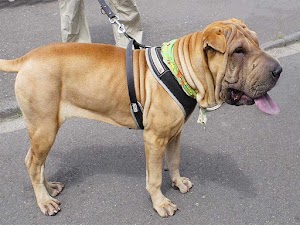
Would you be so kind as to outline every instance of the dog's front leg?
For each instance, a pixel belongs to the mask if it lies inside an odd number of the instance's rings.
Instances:
[[[181,133],[180,133],[167,145],[166,156],[167,160],[167,164],[172,182],[172,187],[176,187],[181,191],[179,192],[184,193],[188,192],[193,185],[191,181],[187,178],[185,177],[181,177],[179,170],[180,158],[180,139]]]
[[[146,161],[146,188],[150,195],[154,208],[161,217],[166,217],[174,215],[177,209],[177,206],[173,204],[170,200],[163,195],[161,191],[162,177],[162,163],[165,150],[168,142],[168,138],[162,138],[155,135],[150,131],[145,131],[144,134],[145,147]]]

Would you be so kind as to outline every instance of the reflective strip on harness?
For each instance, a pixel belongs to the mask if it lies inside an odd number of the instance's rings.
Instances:
[[[178,105],[182,111],[184,115],[186,120],[190,115],[193,111],[197,103],[195,99],[187,95],[179,84],[174,76],[163,60],[159,47],[153,47],[151,48],[147,48],[145,52],[148,66],[151,72],[156,79]]]

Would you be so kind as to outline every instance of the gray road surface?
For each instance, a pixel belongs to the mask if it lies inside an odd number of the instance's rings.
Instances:
[[[178,205],[180,209],[173,218],[162,219],[153,211],[148,194],[145,189],[145,164],[142,137],[142,132],[115,127],[93,121],[77,119],[66,122],[60,131],[47,162],[46,174],[49,179],[61,181],[67,185],[58,199],[62,202],[62,211],[54,217],[46,217],[38,209],[24,163],[29,142],[26,130],[22,128],[21,119],[0,123],[0,169],[1,173],[0,204],[0,224],[171,224],[237,225],[250,224],[265,225],[300,224],[300,183],[299,179],[300,149],[300,76],[300,53],[292,52],[284,54],[279,50],[271,53],[279,56],[284,70],[277,86],[269,93],[281,108],[281,114],[277,116],[267,116],[253,106],[237,107],[224,105],[216,111],[209,114],[206,131],[196,123],[198,110],[194,112],[186,125],[182,140],[182,174],[191,178],[195,185],[189,193],[182,194],[172,189],[168,174],[164,172],[163,192]],[[281,38],[285,35],[299,31],[299,1],[239,1],[235,0],[206,2],[193,0],[180,6],[171,4],[171,0],[157,2],[140,0],[139,4],[145,31],[145,44],[158,45],[162,42],[202,28],[207,24],[215,20],[235,17],[243,19],[249,26],[257,32],[262,43]],[[58,7],[56,1],[46,1],[42,4],[32,1],[0,2],[0,58],[18,57],[34,47],[60,40]],[[113,43],[111,28],[105,17],[100,15],[97,1],[86,1],[89,22],[94,42]],[[6,75],[0,72],[0,104],[5,105],[14,103],[13,90],[14,74]]]

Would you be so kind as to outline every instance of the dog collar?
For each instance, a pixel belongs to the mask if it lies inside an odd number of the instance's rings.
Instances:
[[[162,53],[164,63],[168,66],[174,76],[186,94],[191,97],[195,99],[196,99],[197,93],[193,88],[189,85],[184,76],[180,71],[175,61],[174,56],[174,45],[177,39],[175,39],[168,42],[163,43],[162,47],[161,48],[161,55]]]

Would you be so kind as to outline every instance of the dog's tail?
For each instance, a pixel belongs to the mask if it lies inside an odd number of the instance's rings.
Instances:
[[[24,57],[20,57],[22,58],[19,58],[11,60],[4,60],[0,59],[0,71],[7,72],[18,72],[24,61]]]

